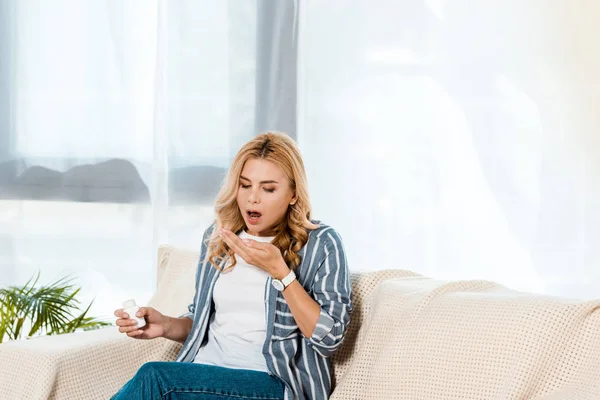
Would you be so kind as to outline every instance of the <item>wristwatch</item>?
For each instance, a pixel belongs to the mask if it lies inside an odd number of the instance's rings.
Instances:
[[[290,270],[290,273],[281,280],[273,278],[272,280],[272,284],[275,289],[281,292],[288,286],[296,279],[296,276],[293,270]]]

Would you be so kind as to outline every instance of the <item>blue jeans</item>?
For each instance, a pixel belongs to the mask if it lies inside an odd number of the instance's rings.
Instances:
[[[110,400],[143,400],[179,400],[183,399],[192,400],[212,400],[277,399],[282,400],[284,396],[284,385],[279,379],[264,372],[248,370],[234,369],[194,363],[170,362],[148,362],[140,367],[135,376],[129,381],[113,396]]]

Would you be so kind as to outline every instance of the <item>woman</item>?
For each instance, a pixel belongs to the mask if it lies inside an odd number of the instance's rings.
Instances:
[[[218,195],[215,206],[216,220],[204,233],[199,264],[196,275],[196,292],[188,313],[178,318],[168,317],[149,307],[141,308],[137,315],[146,319],[147,325],[138,330],[134,320],[120,310],[115,311],[119,331],[139,340],[164,337],[184,344],[175,362],[150,362],[143,365],[132,379],[112,399],[328,399],[331,389],[331,356],[342,342],[352,311],[349,273],[341,239],[334,229],[310,219],[311,211],[303,162],[295,142],[285,134],[267,133],[256,137],[243,146],[234,159],[225,182]]]

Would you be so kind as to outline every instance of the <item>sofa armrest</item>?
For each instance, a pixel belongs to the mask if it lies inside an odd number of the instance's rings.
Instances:
[[[97,330],[54,336],[46,336],[0,344],[0,398],[21,399],[106,399],[113,395],[125,382],[131,378],[142,364],[149,361],[172,361],[180,349],[181,344],[165,339],[142,340],[130,338],[120,332],[115,326]]]

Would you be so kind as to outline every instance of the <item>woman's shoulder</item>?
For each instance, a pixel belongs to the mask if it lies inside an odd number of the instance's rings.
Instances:
[[[342,245],[342,240],[340,235],[333,227],[318,220],[311,220],[312,223],[319,226],[319,227],[309,232],[309,241],[314,241],[318,240],[327,244]]]
[[[320,226],[316,229],[312,230],[309,234],[309,239],[306,248],[306,254],[310,254],[311,259],[317,260],[317,265],[321,265],[323,261],[332,256],[333,263],[341,268],[346,266],[346,261],[345,248],[340,235],[333,227],[320,221],[310,220],[315,224]]]

